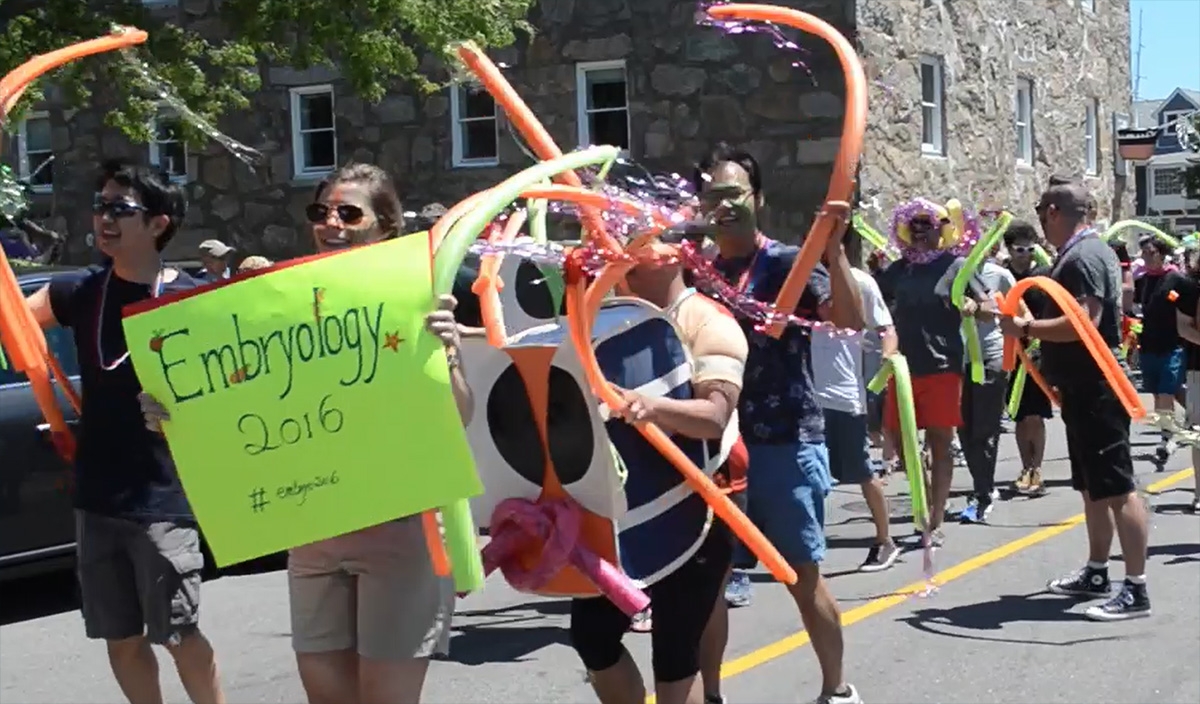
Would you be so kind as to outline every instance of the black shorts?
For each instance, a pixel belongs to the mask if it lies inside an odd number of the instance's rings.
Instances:
[[[204,561],[198,530],[194,526],[167,521],[143,523],[76,510],[77,559],[82,611],[87,636],[94,639],[121,640],[145,634],[150,642],[162,645],[176,645],[198,626],[201,577]]]
[[[884,406],[884,398],[882,393],[876,393],[867,391],[866,405],[867,425],[869,433],[877,433],[882,432],[883,428]]]
[[[1061,416],[1065,427],[1073,488],[1079,491],[1086,491],[1092,500],[1101,500],[1125,495],[1136,491],[1130,443],[1130,417],[1118,398],[1105,381],[1072,388],[1060,386]]]
[[[1029,417],[1040,417],[1044,419],[1049,419],[1053,417],[1052,403],[1040,387],[1031,377],[1027,376],[1022,395],[1016,414],[1012,419],[1015,422],[1019,422]],[[1015,371],[1009,376],[1008,389],[1006,396],[1006,404],[1011,395],[1016,375]]]
[[[674,682],[694,676],[699,672],[700,641],[717,599],[721,595],[732,554],[731,530],[715,517],[708,535],[697,552],[677,570],[645,590],[650,597],[653,621],[651,633],[653,678],[658,682]],[[605,597],[572,600],[570,630],[572,644],[587,669],[593,672],[606,670],[616,665],[626,651],[621,641],[633,621]]]

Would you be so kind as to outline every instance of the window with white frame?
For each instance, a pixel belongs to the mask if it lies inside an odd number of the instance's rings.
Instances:
[[[1160,118],[1161,124],[1165,127],[1164,131],[1160,134],[1170,140],[1176,140],[1176,129],[1177,121],[1190,113],[1188,110],[1179,110],[1175,111],[1169,111],[1162,113]]]
[[[456,85],[451,87],[450,100],[452,126],[452,164],[457,167],[482,166],[493,166],[498,164],[499,123],[496,103],[490,93],[478,86]]]
[[[1178,167],[1159,167],[1153,169],[1152,185],[1154,196],[1179,196],[1183,194],[1184,184],[1183,169]]]
[[[291,88],[290,96],[291,135],[294,175],[299,177],[324,175],[336,168],[337,158],[337,140],[334,111],[334,93],[331,85]]]
[[[1018,78],[1014,103],[1015,117],[1016,145],[1015,155],[1018,163],[1029,165],[1033,163],[1033,82],[1027,78]]]
[[[1088,175],[1098,175],[1099,165],[1098,114],[1098,100],[1092,98],[1086,106],[1085,114],[1084,135],[1085,163],[1085,170]]]
[[[920,63],[922,121],[922,139],[921,148],[923,153],[933,155],[945,155],[944,85],[943,62],[942,57],[932,56],[921,56]]]
[[[33,112],[28,114],[20,124],[17,137],[18,141],[18,155],[19,159],[18,170],[19,177],[30,185],[35,192],[46,192],[53,189],[53,148],[51,123],[47,112]]]
[[[1089,12],[1095,12],[1096,9],[1095,0],[1079,0],[1079,6],[1083,9]]]
[[[157,165],[175,181],[186,181],[188,177],[188,151],[181,132],[181,119],[175,111],[163,109],[153,119],[151,127],[153,137],[149,145],[150,163]]]
[[[578,63],[576,69],[576,86],[578,137],[580,145],[610,145],[628,149],[630,145],[630,132],[626,74],[624,60],[613,61]]]

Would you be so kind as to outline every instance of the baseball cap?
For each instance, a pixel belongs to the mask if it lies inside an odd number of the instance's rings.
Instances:
[[[199,248],[200,253],[206,255],[218,258],[223,258],[233,252],[234,248],[216,239],[209,239],[200,243]]]

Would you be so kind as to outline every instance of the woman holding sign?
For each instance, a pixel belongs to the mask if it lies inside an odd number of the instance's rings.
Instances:
[[[203,558],[198,530],[164,438],[145,429],[137,401],[141,387],[130,360],[121,321],[122,307],[144,299],[197,286],[186,274],[165,267],[160,254],[185,216],[185,198],[167,176],[147,168],[105,163],[93,207],[93,233],[107,264],[59,275],[27,300],[34,316],[44,328],[60,325],[72,329],[78,355],[83,401],[75,469],[78,575],[86,636],[106,640],[111,668],[124,694],[131,702],[162,701],[157,661],[150,644],[165,645],[174,659],[182,683],[193,702],[223,702],[212,649],[197,624]]]
[[[290,550],[288,571],[292,637],[302,683],[312,704],[343,704],[347,702],[419,702],[430,656],[448,651],[455,592],[451,580],[435,575],[420,516],[410,516]],[[391,178],[380,167],[353,163],[336,172],[317,187],[314,201],[306,209],[317,251],[324,254],[379,242],[403,234],[403,210]],[[460,414],[466,419],[472,411],[472,397],[459,364],[459,332],[452,313],[457,303],[451,295],[439,298],[439,309],[426,316],[426,327],[443,341],[451,370],[451,383]],[[166,415],[160,404],[148,398],[143,400],[148,425],[159,429]]]

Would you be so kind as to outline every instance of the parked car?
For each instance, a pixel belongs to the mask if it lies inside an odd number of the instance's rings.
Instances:
[[[69,568],[74,562],[75,533],[71,491],[71,468],[56,453],[49,437],[49,426],[44,421],[25,377],[7,365],[0,365],[0,580]],[[72,335],[62,327],[46,331],[47,343],[59,360],[66,375],[77,381],[78,367]],[[25,295],[31,294],[47,283],[52,275],[69,267],[39,267],[28,273],[18,273],[18,281]],[[72,426],[78,421],[61,393],[61,404]]]
[[[55,451],[49,437],[49,430],[35,401],[27,379],[6,364],[0,366],[0,582],[73,568],[75,557],[75,535],[71,468]],[[73,338],[68,330],[57,327],[46,331],[47,344],[59,361],[65,374],[77,385],[79,373]],[[202,544],[206,560],[205,578],[213,578],[221,575],[282,568],[287,557],[282,552],[217,571],[207,544]],[[73,267],[36,267],[29,269],[17,269],[17,279],[23,293],[28,296],[46,284],[54,273],[77,270]],[[61,392],[58,398],[70,425],[74,426],[78,420]]]

